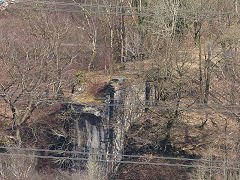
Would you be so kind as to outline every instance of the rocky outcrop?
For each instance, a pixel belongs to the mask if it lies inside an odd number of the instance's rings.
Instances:
[[[111,160],[114,158],[116,160],[120,160],[123,148],[123,144],[125,132],[127,131],[132,121],[138,118],[144,110],[143,104],[140,102],[144,102],[145,98],[145,84],[141,83],[137,85],[129,85],[128,81],[123,77],[119,77],[111,80],[99,93],[104,94],[104,100],[100,103],[82,103],[72,104],[72,111],[78,114],[74,119],[73,127],[71,132],[72,142],[74,146],[73,150],[83,152],[94,153],[101,154],[100,158]]]
[[[96,103],[78,103],[72,104],[72,110],[76,115],[73,120],[73,124],[72,131],[69,130],[73,146],[73,150],[81,152],[87,152],[88,155],[83,156],[86,158],[90,154],[97,154],[99,159],[110,160],[121,160],[121,155],[123,151],[123,147],[125,134],[132,122],[133,122],[141,116],[143,112],[147,110],[146,105],[152,105],[148,101],[155,99],[157,99],[156,88],[151,82],[144,82],[133,85],[124,77],[119,77],[113,79],[101,89],[97,93],[101,95],[103,98],[102,102],[96,101]],[[80,157],[82,156],[78,155],[76,156]]]

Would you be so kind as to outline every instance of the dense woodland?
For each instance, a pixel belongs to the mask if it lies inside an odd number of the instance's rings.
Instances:
[[[5,179],[91,179],[232,179],[240,179],[240,52],[239,48],[240,36],[239,3],[237,0],[81,0],[45,1],[33,1],[10,4],[7,9],[0,12],[0,141],[2,153],[19,153],[14,149],[5,149],[1,146],[24,148],[33,147],[47,149],[56,149],[60,142],[62,150],[70,150],[68,145],[61,143],[60,137],[67,139],[60,129],[66,125],[65,117],[70,114],[63,109],[71,99],[73,88],[86,86],[86,96],[94,93],[113,77],[118,76],[124,76],[132,83],[145,82],[155,88],[155,101],[146,103],[146,110],[137,122],[133,122],[125,138],[124,154],[205,159],[210,161],[191,161],[183,162],[179,160],[147,159],[153,163],[192,164],[195,168],[180,166],[162,166],[131,164],[120,164],[116,170],[110,174],[105,174],[93,163],[88,163],[89,171],[82,173],[71,173],[65,168],[61,168],[63,161],[47,160],[40,160],[36,158],[0,156],[0,178]],[[94,80],[100,76],[102,80]],[[142,161],[137,157],[134,161]],[[216,166],[221,168],[210,168]]]

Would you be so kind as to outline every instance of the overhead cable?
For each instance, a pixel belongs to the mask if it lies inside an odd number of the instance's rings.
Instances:
[[[79,105],[90,105],[97,104],[98,106],[113,107],[121,107],[128,108],[132,107],[147,108],[157,108],[154,110],[165,110],[174,109],[174,108],[169,106],[165,107],[164,107],[157,105],[149,105],[151,106],[145,105],[127,105],[119,103],[101,102],[102,103],[97,102],[93,102],[95,101],[89,103],[87,102],[77,102],[73,101],[61,100],[40,99],[22,98],[17,99],[20,101],[31,101],[36,102],[55,103],[65,103]],[[233,114],[238,113],[240,112],[240,110],[230,109],[229,111],[228,109],[218,110],[206,108],[201,108],[198,107],[194,108],[179,108],[176,110],[181,111],[187,111],[200,112],[219,113],[229,113]],[[3,100],[7,98],[0,97],[0,101],[1,99]],[[79,113],[81,113],[80,111]]]
[[[157,104],[155,105],[150,105],[149,106],[153,107],[157,107],[160,105],[182,105],[201,106],[205,106],[215,108],[215,107],[230,108],[240,108],[240,105],[228,104],[204,103],[186,102],[176,102],[172,101],[154,100],[139,100],[139,102],[144,103]],[[30,98],[34,99],[35,96],[37,101],[38,97],[44,98],[49,98],[45,100],[51,100],[50,98],[69,98],[76,96],[73,94],[72,94],[69,96],[59,95],[55,93],[56,94],[47,93],[49,94],[43,93],[39,93],[21,92],[14,92],[14,94],[11,94],[11,96],[28,95],[30,96]],[[113,101],[113,104],[120,104],[124,106],[125,104],[120,103],[118,102],[122,100],[120,99],[114,98],[116,99],[104,97],[106,98],[104,98],[94,97],[94,100],[98,101],[103,101],[105,105],[106,101]],[[3,91],[0,91],[0,99],[10,99],[10,98],[6,96],[9,94]],[[80,95],[78,96],[81,98],[89,98],[88,96]],[[21,99],[26,100],[30,99],[27,97]],[[71,93],[68,91],[62,91],[64,92]],[[46,99],[39,99],[40,101]],[[133,106],[135,105],[131,105],[129,106]],[[144,106],[148,106],[148,105],[144,105]]]
[[[109,160],[97,159],[94,161],[98,162],[113,163],[128,164],[147,165],[161,166],[178,167],[197,168],[217,169],[223,169],[236,170],[240,170],[240,168],[228,166],[213,166],[195,165],[184,164],[170,163],[158,163],[150,162],[144,161],[146,162],[138,161],[133,161]],[[0,155],[9,156],[15,156],[31,158],[37,158],[50,159],[71,160],[82,161],[86,161],[90,160],[86,158],[80,158],[64,157],[46,156],[37,155],[33,155],[29,154],[29,155],[18,153],[11,153],[13,154],[7,153],[0,153]]]
[[[215,21],[232,22],[236,21],[237,23],[239,20],[240,19],[230,18],[215,18],[194,16],[176,15],[170,14],[172,15],[167,14],[163,14],[145,13],[131,13],[113,12],[99,11],[95,10],[97,11],[92,11],[90,12],[94,14],[111,15],[118,15],[129,16],[148,17],[167,17],[171,18],[174,17],[178,19],[183,19],[200,20]],[[23,6],[19,7],[15,7],[11,6],[7,8],[14,9],[26,10],[45,11],[57,12],[74,13],[78,13],[82,14],[86,13],[80,10],[69,9],[59,8],[50,8],[32,7],[25,7]]]
[[[135,158],[139,158],[156,159],[169,160],[188,161],[204,162],[219,163],[223,163],[227,161],[223,160],[219,160],[199,159],[186,158],[168,157],[151,156],[143,155],[134,155],[116,154],[97,153],[74,151],[56,150],[43,149],[29,148],[12,147],[0,146],[0,149],[13,150],[27,151],[42,152],[57,153],[61,153],[79,155],[98,155],[100,156],[105,155],[109,157],[122,157]],[[228,160],[227,162],[233,164],[239,164],[240,166],[240,161],[232,161]]]
[[[135,7],[118,5],[97,4],[92,4],[76,3],[78,2],[72,3],[51,1],[19,1],[18,4],[21,3],[32,3],[37,4],[56,5],[61,5],[70,6],[85,7],[89,7],[106,8],[117,9],[134,10],[139,10],[139,7]],[[178,8],[177,12],[184,13],[189,13],[213,15],[228,15],[239,16],[239,14],[231,12],[219,12],[203,11],[179,9]],[[161,11],[162,12],[174,12],[174,9],[155,8],[153,7],[141,7],[141,10],[149,10],[155,12]]]

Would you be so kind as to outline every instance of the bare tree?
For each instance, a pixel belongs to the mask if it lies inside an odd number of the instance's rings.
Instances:
[[[36,158],[25,157],[24,155],[22,156],[17,156],[14,155],[10,156],[3,156],[1,157],[0,166],[0,178],[5,179],[9,179],[28,180],[32,179],[32,177],[37,175],[38,174],[35,169],[36,164],[37,160]],[[16,153],[16,151],[12,151],[8,153],[12,153],[14,154]],[[19,153],[21,152],[17,152],[18,154]],[[27,154],[30,155],[32,154]]]
[[[18,146],[21,146],[22,142],[21,137],[21,128],[30,118],[38,106],[44,103],[51,103],[51,100],[58,100],[64,96],[63,89],[69,86],[72,79],[71,70],[73,62],[77,55],[77,50],[70,49],[66,51],[61,46],[64,41],[65,36],[70,33],[70,22],[62,17],[58,17],[54,14],[42,13],[33,14],[27,21],[17,17],[15,20],[17,21],[15,29],[16,36],[16,40],[11,36],[4,34],[1,35],[1,72],[3,76],[0,82],[0,94],[1,100],[8,108],[8,113],[3,114],[2,117],[11,120],[12,128]],[[18,31],[17,28],[20,24],[25,25],[27,28],[22,31]]]

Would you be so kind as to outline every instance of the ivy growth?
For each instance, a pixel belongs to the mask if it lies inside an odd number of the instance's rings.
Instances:
[[[76,75],[76,80],[78,84],[82,84],[86,81],[85,72],[83,71],[79,71]]]

